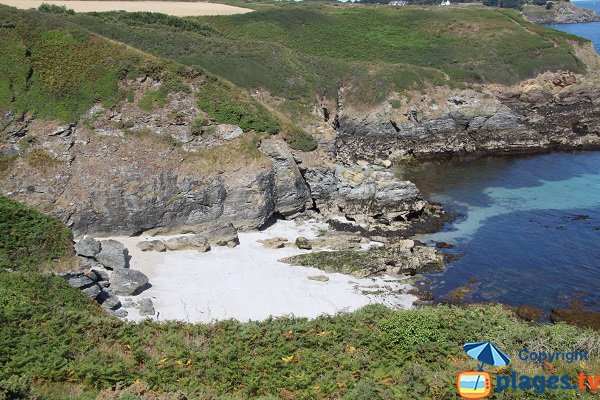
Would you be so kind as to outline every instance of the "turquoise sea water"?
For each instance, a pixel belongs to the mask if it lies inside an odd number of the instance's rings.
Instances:
[[[597,52],[600,52],[600,22],[596,22],[592,23],[568,24],[553,24],[549,26],[555,29],[574,34],[591,40]],[[578,1],[574,2],[577,6],[594,10],[596,13],[600,14],[600,0],[586,0],[582,1]]]
[[[500,302],[512,305],[527,304],[549,310],[555,307],[569,308],[574,301],[585,308],[600,311],[600,152],[573,152],[524,157],[490,158],[467,162],[454,161],[433,163],[421,172],[411,177],[430,199],[441,203],[458,217],[440,232],[422,237],[425,242],[442,241],[456,245],[449,252],[459,256],[444,273],[430,276],[431,282],[429,288],[437,300],[451,299],[451,292],[460,287],[468,287],[467,301]],[[554,25],[551,27],[590,39],[600,53],[600,23]],[[580,6],[594,9],[600,13],[600,0],[575,2]]]

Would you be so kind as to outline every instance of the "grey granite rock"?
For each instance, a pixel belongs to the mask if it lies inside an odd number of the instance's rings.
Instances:
[[[75,288],[83,288],[91,285],[94,284],[94,280],[93,280],[88,277],[83,275],[78,275],[80,276],[75,276],[69,279],[68,280],[69,285],[70,285]]]
[[[197,234],[192,236],[185,236],[177,237],[169,239],[164,242],[165,246],[170,250],[182,250],[191,249],[196,250],[200,252],[206,252],[210,250],[210,246],[206,238]]]
[[[109,239],[101,242],[101,250],[96,256],[97,261],[109,269],[118,269],[127,268],[128,264],[128,252],[122,243],[115,240]]]
[[[274,185],[274,195],[275,207],[278,212],[285,217],[292,218],[298,215],[312,204],[310,191],[287,145],[282,139],[276,138],[261,141],[261,151],[269,157],[272,161],[275,174]]]
[[[100,242],[90,237],[85,237],[87,238],[82,239],[76,243],[74,247],[76,254],[80,256],[94,258],[101,250],[101,246]]]
[[[120,268],[121,269],[115,269],[112,274],[110,280],[110,287],[113,293],[117,295],[127,296],[136,295],[140,293],[148,286],[149,280],[147,276],[140,271]]]
[[[81,289],[83,293],[84,293],[92,299],[96,299],[100,293],[101,293],[102,289],[98,284],[92,284],[92,285],[82,288]]]
[[[121,303],[119,299],[113,292],[110,288],[104,288],[97,298],[98,302],[106,309],[115,310],[121,307]]]
[[[145,298],[147,299],[142,299],[138,302],[138,306],[137,307],[139,310],[140,315],[145,316],[150,316],[155,314],[155,311],[153,303],[151,299]]]

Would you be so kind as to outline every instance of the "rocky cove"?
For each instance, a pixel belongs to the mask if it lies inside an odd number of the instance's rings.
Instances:
[[[427,202],[415,184],[398,177],[396,167],[428,159],[469,154],[502,154],[545,151],[555,149],[590,149],[600,147],[598,69],[597,56],[589,46],[576,46],[577,56],[587,64],[586,76],[564,71],[548,72],[514,86],[487,85],[464,89],[434,87],[418,92],[395,94],[387,102],[365,111],[346,106],[343,87],[334,108],[316,114],[312,130],[320,146],[313,152],[293,151],[280,136],[258,137],[234,125],[216,124],[209,134],[198,135],[192,131],[193,119],[209,116],[197,107],[191,93],[169,93],[165,106],[147,111],[135,105],[146,90],[160,88],[163,81],[147,76],[121,83],[133,96],[133,100],[108,109],[97,103],[82,119],[66,125],[39,119],[29,114],[4,113],[0,121],[3,128],[2,151],[8,160],[2,167],[1,193],[59,217],[80,238],[116,236],[148,238],[139,244],[146,254],[165,250],[203,253],[216,244],[235,247],[237,233],[263,229],[279,219],[328,223],[334,239],[312,239],[310,246],[324,250],[307,254],[281,254],[290,264],[313,266],[332,273],[349,273],[361,279],[383,274],[394,279],[443,269],[444,257],[437,249],[406,239],[416,234],[439,230],[449,217],[438,204]],[[77,250],[81,260],[66,278],[112,310],[117,309],[115,295],[134,295],[151,281],[123,264],[115,267],[99,258],[107,246],[127,260],[128,251],[117,241],[89,242],[98,253]],[[137,288],[128,294],[118,288],[124,279]],[[383,248],[357,246],[364,240]],[[174,239],[173,235],[197,235],[192,239]],[[225,231],[230,239],[213,241]],[[286,240],[295,243],[298,238],[291,236]],[[150,315],[147,302],[141,305]],[[403,300],[403,308],[411,305]]]

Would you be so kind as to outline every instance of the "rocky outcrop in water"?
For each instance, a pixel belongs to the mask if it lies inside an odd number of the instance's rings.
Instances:
[[[495,154],[539,151],[549,149],[600,148],[600,88],[569,72],[543,74],[511,88],[489,87],[479,92],[472,90],[451,90],[447,88],[439,88],[415,94],[409,98],[404,98],[402,107],[395,109],[388,104],[360,116],[350,110],[340,110],[338,135],[336,143],[338,158],[349,164],[362,160],[372,162],[377,159],[403,160],[432,158],[471,153]]]
[[[567,1],[549,1],[547,5],[543,6],[531,5],[524,6],[523,14],[529,21],[540,24],[559,24],[596,22],[600,21],[600,16],[593,10],[585,8],[579,7],[577,5]]]

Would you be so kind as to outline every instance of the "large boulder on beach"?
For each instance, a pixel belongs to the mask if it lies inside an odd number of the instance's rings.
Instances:
[[[83,293],[84,293],[93,300],[96,299],[101,292],[102,291],[102,287],[95,283],[91,285],[83,288],[80,288]]]
[[[138,243],[137,246],[140,250],[144,252],[149,251],[166,252],[167,248],[165,244],[162,240],[151,240],[149,241],[143,241]]]
[[[155,314],[155,311],[153,303],[151,299],[141,299],[138,303],[137,307],[141,316],[150,316]]]
[[[101,250],[96,256],[97,261],[109,269],[122,269],[128,267],[128,251],[122,243],[112,239],[101,242]]]
[[[104,288],[100,294],[98,295],[97,300],[105,309],[110,310],[115,310],[121,307],[121,303],[119,299],[110,288]]]
[[[194,232],[205,237],[210,245],[215,246],[225,246],[234,247],[239,244],[239,239],[237,229],[230,223],[211,223],[207,224],[204,224],[195,228]]]
[[[149,280],[146,275],[139,271],[130,269],[121,268],[119,269],[115,269],[112,274],[110,280],[110,287],[113,293],[117,295],[128,296],[139,294],[148,286]]]
[[[285,247],[285,246],[288,241],[288,239],[283,237],[273,237],[271,238],[263,239],[256,241],[259,243],[263,244],[264,247],[271,249],[276,249]]]
[[[169,250],[185,250],[187,249],[196,250],[200,252],[206,252],[210,250],[210,246],[206,238],[202,236],[198,235],[192,236],[184,236],[172,238],[164,242],[164,243]]]
[[[101,246],[100,242],[90,237],[86,237],[75,244],[74,248],[77,255],[85,257],[92,258],[96,256],[101,250]]]

